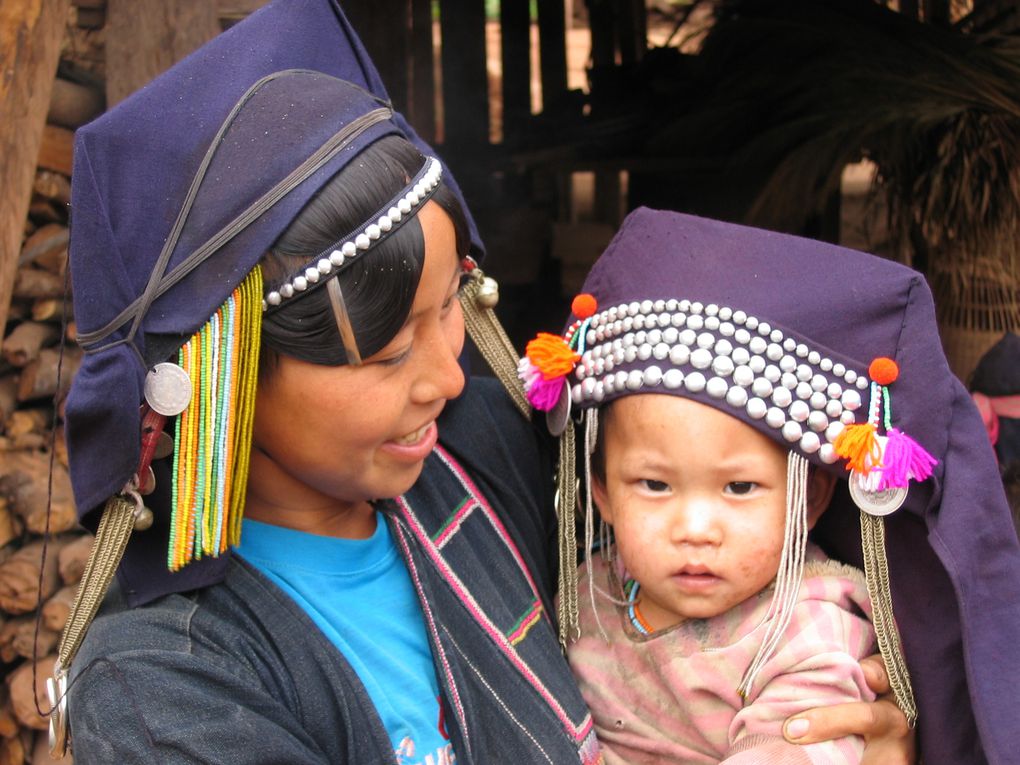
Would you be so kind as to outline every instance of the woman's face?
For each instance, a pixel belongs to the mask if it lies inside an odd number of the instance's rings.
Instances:
[[[458,396],[465,382],[458,360],[464,341],[464,325],[457,294],[460,270],[452,222],[437,204],[429,201],[418,215],[424,233],[425,253],[423,269],[409,317],[400,332],[384,348],[358,366],[321,366],[281,355],[278,366],[258,384],[246,517],[321,534],[358,537],[371,534],[375,524],[368,501],[396,496],[411,488],[437,439],[436,420],[448,399]]]

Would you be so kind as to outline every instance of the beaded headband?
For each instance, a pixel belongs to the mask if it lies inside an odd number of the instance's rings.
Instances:
[[[440,184],[442,176],[442,166],[437,158],[427,157],[421,169],[399,193],[364,223],[320,252],[293,276],[277,287],[267,292],[263,301],[263,312],[270,313],[285,304],[289,300],[312,291],[325,283],[360,256],[388,237],[406,223],[433,194]]]

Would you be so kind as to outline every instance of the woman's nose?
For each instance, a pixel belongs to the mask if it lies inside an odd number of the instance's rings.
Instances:
[[[462,343],[455,354],[452,349],[443,355],[444,362],[441,368],[437,371],[441,373],[436,384],[438,398],[451,399],[460,395],[465,385],[465,376],[459,360],[459,353],[463,346]]]
[[[452,326],[442,325],[434,328],[430,344],[431,351],[423,360],[424,367],[420,384],[417,388],[417,394],[420,401],[426,403],[441,399],[451,399],[457,397],[462,392],[465,382],[465,376],[459,362],[459,358],[464,342],[463,321],[454,321]],[[453,309],[459,311],[459,305]]]

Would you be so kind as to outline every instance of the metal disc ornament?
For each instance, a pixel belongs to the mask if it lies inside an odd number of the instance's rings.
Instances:
[[[546,413],[546,422],[549,432],[555,437],[560,436],[566,428],[570,416],[571,408],[571,403],[570,386],[567,384],[563,384],[559,398],[553,408]]]
[[[161,431],[157,439],[153,455],[153,459],[163,459],[173,454],[174,444],[173,438],[166,431]]]
[[[854,503],[863,511],[873,516],[886,516],[898,510],[905,502],[908,490],[904,486],[880,491],[867,488],[868,478],[862,476],[856,471],[851,471],[849,478],[849,492]]]
[[[176,364],[169,362],[162,362],[154,366],[147,374],[144,385],[144,395],[146,401],[153,411],[166,416],[175,416],[186,409],[192,397],[192,382],[186,371]]]

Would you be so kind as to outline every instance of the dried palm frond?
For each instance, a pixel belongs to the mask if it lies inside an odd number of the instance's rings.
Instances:
[[[758,174],[766,180],[748,214],[748,221],[774,228],[799,231],[810,214],[819,212],[837,188],[843,166],[864,156],[876,162],[891,205],[892,227],[906,242],[920,237],[936,258],[951,241],[954,259],[998,250],[1006,270],[1017,270],[1016,246],[999,247],[1002,229],[1020,220],[1020,44],[1007,38],[970,36],[910,20],[868,0],[745,0],[718,4],[715,20],[698,57],[705,98],[695,106],[685,105],[665,115],[651,141],[652,151],[678,150],[717,158],[722,171],[736,177]]]
[[[735,190],[746,189],[749,179],[758,186],[743,220],[766,227],[801,233],[839,191],[842,169],[864,156],[878,165],[877,185],[887,209],[892,252],[927,272],[935,293],[939,322],[953,369],[965,379],[979,355],[1004,332],[1020,328],[1020,40],[938,27],[901,16],[870,0],[728,0],[714,4],[715,16],[698,56],[696,77],[682,86],[689,99],[662,104],[648,146],[656,154],[678,154],[714,163]],[[960,29],[987,29],[971,18]]]

